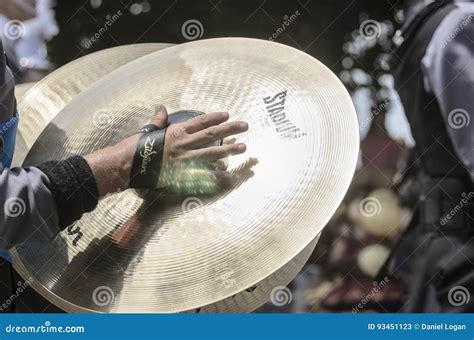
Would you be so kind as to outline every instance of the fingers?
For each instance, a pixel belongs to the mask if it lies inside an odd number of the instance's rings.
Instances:
[[[227,157],[233,155],[243,154],[246,150],[246,145],[242,143],[238,143],[236,144],[231,144],[219,146],[209,147],[201,149],[187,151],[184,155],[179,158],[186,160],[199,161],[197,162],[205,161],[216,160]]]
[[[226,171],[228,166],[228,160],[226,159],[219,159],[214,162],[215,169],[221,171]]]
[[[167,185],[167,189],[171,192],[185,194],[213,194],[222,189],[229,187],[233,183],[234,179],[233,175],[224,171],[215,171],[204,169],[196,169],[192,168],[190,169],[182,170],[175,174],[172,180]]]
[[[217,125],[223,123],[229,119],[229,114],[224,112],[215,112],[201,115],[194,118],[184,123],[183,123],[185,130],[188,134],[192,134],[201,130],[203,130],[211,126]]]
[[[236,138],[234,137],[230,138],[229,138],[225,140],[224,141],[225,144],[232,144],[236,142]]]
[[[164,105],[160,104],[156,104],[158,105],[155,105],[155,115],[151,118],[150,123],[151,124],[155,125],[161,129],[166,127],[168,123],[168,113]]]
[[[240,121],[230,122],[220,125],[212,126],[205,129],[197,132],[189,136],[187,141],[186,146],[192,148],[197,147],[211,143],[225,138],[237,134],[242,133],[248,130],[248,124]]]
[[[217,184],[221,189],[230,187],[234,182],[235,181],[235,177],[230,173],[226,171],[213,171],[213,173],[216,179]]]

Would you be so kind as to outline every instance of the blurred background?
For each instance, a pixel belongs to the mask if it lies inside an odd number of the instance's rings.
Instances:
[[[411,217],[414,197],[413,184],[409,175],[413,169],[405,168],[413,142],[385,60],[392,47],[392,38],[403,19],[401,0],[146,0],[0,0],[0,32],[18,84],[17,99],[35,82],[62,65],[87,54],[114,46],[144,42],[181,43],[198,39],[234,36],[271,40],[300,49],[320,60],[339,76],[353,97],[359,119],[361,139],[361,149],[358,168],[349,192],[337,212],[323,232],[314,253],[304,269],[288,287],[289,296],[282,303],[274,301],[260,308],[257,312],[353,312],[398,312],[403,306],[406,293],[404,282],[404,264],[389,260],[390,251],[402,237]]]

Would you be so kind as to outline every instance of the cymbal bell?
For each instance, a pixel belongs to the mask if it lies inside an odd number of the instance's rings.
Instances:
[[[181,110],[228,111],[232,119],[249,121],[249,131],[237,137],[237,141],[247,143],[247,153],[229,158],[227,170],[238,178],[235,187],[210,197],[175,197],[154,193],[144,196],[131,189],[102,199],[97,208],[63,232],[50,244],[24,244],[13,251],[14,264],[24,277],[32,276],[32,287],[67,311],[120,312],[185,312],[220,303],[271,277],[295,259],[300,266],[307,251],[311,252],[319,234],[342,200],[354,173],[358,150],[358,127],[354,108],[346,89],[333,73],[317,60],[291,47],[262,40],[239,38],[223,38],[191,42],[152,53],[125,65],[100,79],[68,103],[41,134],[23,164],[32,165],[50,159],[63,159],[72,154],[86,154],[116,142],[144,124],[152,114],[157,99],[172,112]],[[220,273],[224,270],[231,274],[232,284],[222,284]],[[114,298],[104,303],[99,298],[98,291],[107,292]],[[58,134],[62,134],[63,141],[58,142]]]
[[[156,43],[142,43],[144,44],[124,45],[106,49],[83,56],[59,68],[38,82],[16,85],[15,94],[18,101],[18,109],[21,118],[19,122],[16,147],[12,165],[21,165],[29,150],[39,135],[51,120],[62,109],[76,96],[100,78],[127,63],[150,53],[172,46],[174,44]]]

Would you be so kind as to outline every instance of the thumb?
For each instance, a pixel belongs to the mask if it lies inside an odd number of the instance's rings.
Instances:
[[[168,113],[164,105],[160,104],[156,104],[158,105],[155,105],[155,115],[151,118],[150,123],[151,124],[155,125],[160,128],[164,128],[167,126],[168,122]]]

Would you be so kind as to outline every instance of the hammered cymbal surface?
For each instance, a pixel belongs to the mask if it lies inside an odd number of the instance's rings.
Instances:
[[[174,44],[156,43],[145,43],[139,44],[118,46],[92,53],[77,59],[59,68],[38,82],[17,85],[15,89],[20,117],[18,128],[18,139],[13,160],[13,165],[21,165],[29,150],[40,134],[50,121],[76,96],[102,77],[123,65],[150,53],[172,46]]]
[[[153,113],[153,106],[158,99],[171,112],[188,109],[206,112],[228,111],[232,120],[243,120],[249,123],[249,131],[236,137],[237,141],[247,143],[247,153],[229,158],[228,170],[238,177],[235,187],[212,197],[175,197],[159,193],[139,194],[133,189],[104,198],[95,209],[47,245],[29,244],[16,248],[14,259],[34,280],[32,286],[42,287],[46,296],[62,301],[61,307],[74,311],[117,312],[178,312],[187,311],[221,301],[241,292],[272,275],[305,249],[317,236],[335,211],[347,190],[355,169],[359,138],[355,111],[346,89],[333,73],[317,60],[291,47],[267,41],[241,38],[223,38],[191,42],[153,53],[125,65],[96,82],[69,103],[42,133],[26,158],[25,165],[34,164],[50,159],[62,159],[74,154],[86,154],[120,140],[144,124]],[[224,268],[231,270],[235,284],[226,286],[215,277]],[[105,289],[113,299],[103,304],[97,297],[98,288]],[[64,141],[57,143],[58,132],[64,135]]]

